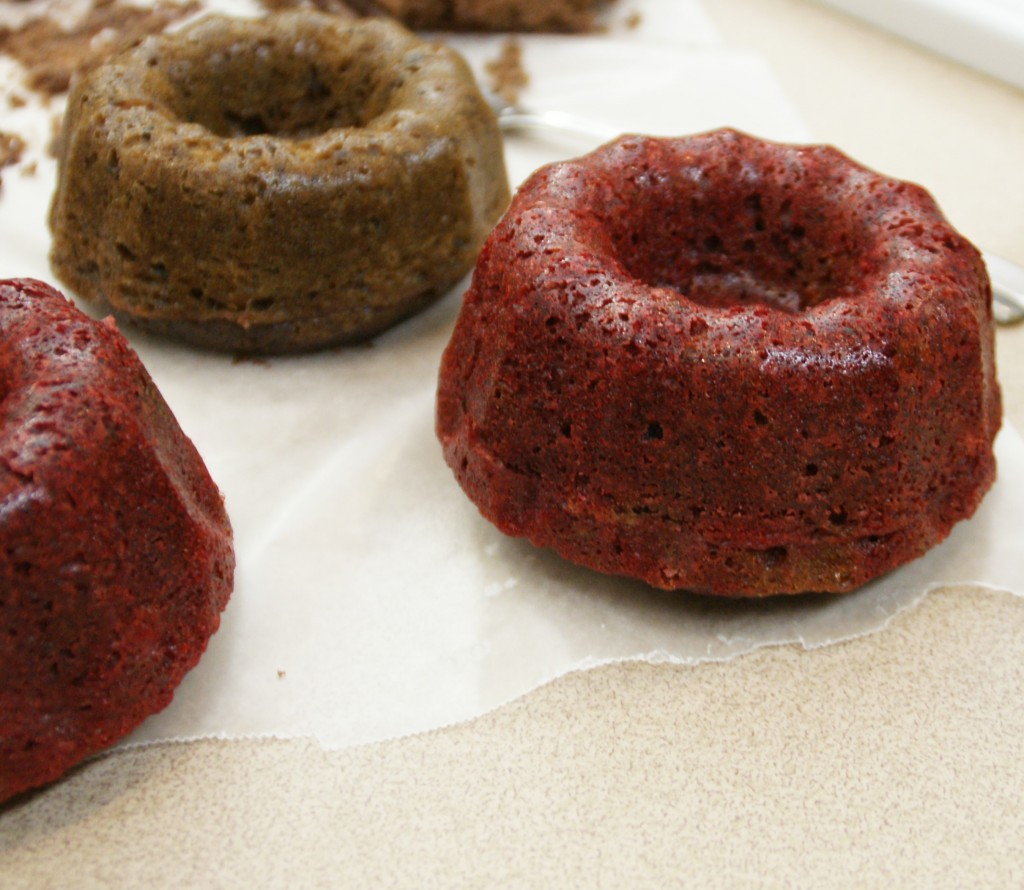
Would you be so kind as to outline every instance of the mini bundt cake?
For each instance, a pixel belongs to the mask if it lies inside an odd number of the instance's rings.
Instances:
[[[250,20],[210,15],[179,31],[150,39],[94,70],[73,88],[63,126],[58,183],[50,215],[53,269],[75,293],[149,329],[203,345],[241,352],[287,352],[367,339],[415,312],[449,289],[471,268],[479,247],[510,199],[500,131],[464,60],[448,48],[424,42],[394,22],[374,19],[358,21],[301,10]]]
[[[948,224],[923,188],[872,173],[831,147],[782,146],[725,129],[680,140],[625,136],[580,159],[543,168],[527,180],[483,249],[440,371],[437,426],[447,462],[480,512],[500,528],[602,572],[637,577],[657,587],[732,596],[848,591],[924,553],[973,512],[995,477],[993,443],[1002,415],[995,376],[989,282],[978,252]]]
[[[348,6],[365,14],[392,16],[413,28],[488,31],[533,31],[578,32],[594,28],[594,12],[611,0],[345,0]]]
[[[126,735],[147,716],[166,707],[183,675],[196,664],[217,626],[232,587],[234,560],[231,530],[220,495],[192,443],[186,438],[144,368],[112,323],[93,322],[46,284],[25,279],[0,282],[0,550],[0,801],[57,778],[75,764]]]

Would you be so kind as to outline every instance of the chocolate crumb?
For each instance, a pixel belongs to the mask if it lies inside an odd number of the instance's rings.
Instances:
[[[20,160],[25,148],[25,143],[23,139],[17,135],[0,131],[0,168],[15,164]]]
[[[67,91],[75,77],[97,65],[118,51],[137,44],[147,36],[161,32],[170,24],[199,10],[200,4],[194,1],[157,3],[154,7],[146,9],[122,3],[117,0],[96,0],[86,13],[72,27],[65,27],[48,14],[33,18],[16,28],[0,27],[0,51],[12,57],[25,68],[25,84],[35,91],[56,96]]]
[[[529,83],[529,76],[523,65],[522,46],[516,37],[510,37],[502,42],[498,57],[485,63],[485,70],[490,80],[489,87],[491,91],[509,103],[514,105],[518,100],[520,93]]]
[[[18,135],[2,132],[0,132],[0,167],[6,166],[17,163],[20,160],[25,147],[24,141]]]

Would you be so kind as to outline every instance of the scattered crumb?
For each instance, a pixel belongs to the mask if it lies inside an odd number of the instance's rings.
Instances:
[[[523,65],[522,46],[516,37],[510,37],[502,42],[498,58],[485,63],[485,70],[490,80],[489,86],[491,91],[509,103],[514,104],[518,101],[520,93],[529,83],[529,77]]]
[[[32,161],[23,166],[20,171],[23,176],[32,177],[36,175],[38,171],[38,162]]]
[[[625,20],[625,25],[627,29],[632,30],[639,28],[642,23],[643,19],[642,13],[638,10],[635,10],[628,15]]]
[[[16,135],[0,131],[0,168],[15,164],[20,160],[25,148],[25,141]]]
[[[27,103],[26,97],[18,93],[10,92],[7,98],[9,108],[18,109],[24,107]]]
[[[14,134],[7,133],[0,131],[0,167],[6,166],[17,163],[20,159],[25,148],[25,144],[21,137]]]
[[[286,671],[282,670],[278,669],[280,670],[277,670],[277,675],[278,679],[284,679],[286,675]]]
[[[29,20],[18,28],[0,27],[0,51],[12,57],[26,69],[25,82],[32,90],[55,96],[66,92],[76,75],[92,68],[117,51],[135,45],[147,36],[162,31],[170,24],[199,10],[200,4],[195,0],[180,2],[158,2],[154,7],[146,9],[122,3],[118,0],[94,0],[93,4],[74,26],[65,27],[48,14]]]

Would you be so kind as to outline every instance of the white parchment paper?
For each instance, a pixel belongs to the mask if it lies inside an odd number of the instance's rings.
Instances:
[[[1024,592],[1024,548],[1020,548],[1019,506],[1024,500],[1024,443],[1014,430],[1004,430],[998,442],[1000,478],[977,515],[928,556],[851,595],[737,603],[655,592],[638,583],[596,575],[499,533],[478,516],[444,464],[433,431],[435,374],[461,299],[461,287],[429,310],[367,346],[293,358],[243,362],[126,332],[224,492],[236,534],[238,569],[235,592],[201,665],[186,678],[170,708],[146,722],[128,743],[199,737],[310,736],[333,748],[387,739],[472,718],[567,672],[617,660],[640,659],[688,664],[730,657],[767,645],[800,641],[809,648],[877,630],[935,586],[969,581]],[[761,61],[750,55],[718,49],[696,3],[635,0],[644,28],[602,37],[540,37],[523,39],[532,85],[524,100],[589,116],[623,130],[676,135],[728,124],[768,138],[804,140],[807,134]],[[53,182],[53,164],[43,151],[55,109],[0,107],[0,126],[31,137],[25,165],[6,169],[0,200],[0,277],[33,276],[51,280],[45,215]],[[533,136],[508,140],[509,171],[517,183],[539,164],[592,147],[579,140]],[[457,43],[478,68],[496,53],[498,38],[460,37]],[[0,81],[10,83],[16,72],[0,64]],[[657,28],[658,14],[681,30]]]

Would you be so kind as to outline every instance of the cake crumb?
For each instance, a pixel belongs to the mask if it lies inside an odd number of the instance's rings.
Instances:
[[[0,131],[0,168],[15,164],[19,162],[25,149],[25,142],[21,137],[15,134]],[[2,179],[0,179],[0,184],[2,184]]]
[[[168,25],[199,10],[201,5],[195,0],[180,2],[159,2],[151,8],[142,8],[115,0],[95,0],[77,22],[69,26],[58,21],[53,12],[30,19],[19,27],[0,27],[0,51],[20,63],[25,70],[25,83],[31,90],[48,95],[59,95],[67,91],[76,76],[94,67],[118,51],[137,44],[149,35],[162,32]]]
[[[11,165],[16,163],[20,160],[25,148],[24,140],[18,135],[0,131],[0,167]]]
[[[510,104],[517,104],[521,92],[529,83],[529,76],[523,64],[522,45],[516,37],[509,37],[502,42],[498,57],[485,63],[485,70],[489,78],[489,89]]]

